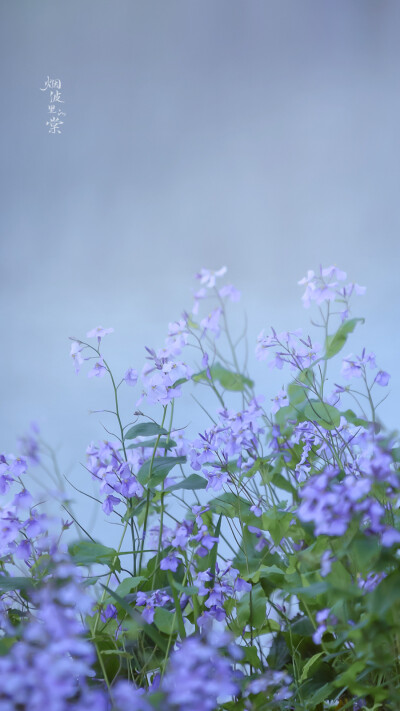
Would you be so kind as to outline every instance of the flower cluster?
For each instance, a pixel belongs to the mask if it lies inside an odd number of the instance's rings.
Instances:
[[[24,623],[21,639],[13,645],[8,656],[0,656],[0,708],[18,711],[23,708],[40,711],[44,708],[66,711],[72,706],[80,710],[106,711],[107,703],[103,693],[89,687],[88,680],[94,676],[92,666],[95,659],[94,648],[84,636],[85,630],[78,615],[90,612],[93,602],[83,593],[79,574],[69,560],[60,554],[53,554],[51,569],[43,585],[31,594],[31,602],[34,606]],[[5,628],[11,631],[8,623]]]
[[[103,511],[108,515],[122,502],[121,497],[126,499],[134,497],[140,499],[143,494],[143,487],[133,472],[129,462],[125,461],[120,453],[118,443],[114,443],[105,441],[99,445],[92,444],[88,447],[87,452],[88,468],[94,480],[99,481],[99,493],[105,497],[103,504]]]
[[[251,467],[257,457],[258,438],[264,431],[261,418],[262,414],[261,405],[262,397],[251,399],[247,407],[240,411],[229,410],[225,408],[218,411],[218,423],[213,427],[208,429],[193,441],[192,448],[189,452],[191,466],[196,471],[202,470],[208,481],[207,488],[219,491],[231,478],[229,471],[230,464],[233,459],[237,468],[245,471]]]
[[[237,302],[241,295],[233,285],[219,283],[227,270],[201,269],[192,312],[171,323],[162,349],[146,348],[146,362],[141,370],[129,367],[119,382],[103,354],[102,340],[114,330],[99,326],[86,333],[87,342],[72,338],[71,354],[76,372],[89,360],[88,378],[109,378],[113,408],[101,411],[116,418],[109,439],[87,447],[87,471],[97,483],[99,503],[118,541],[96,542],[86,522],[81,525],[64,493],[46,498],[46,511],[30,492],[28,465],[47,467],[43,457],[49,455],[62,490],[63,476],[36,425],[20,442],[22,456],[0,454],[0,711],[91,709],[101,711],[220,711],[224,708],[297,710],[316,707],[400,708],[395,641],[399,638],[400,454],[397,434],[386,435],[376,413],[375,392],[389,384],[389,374],[377,367],[374,353],[368,350],[342,358],[341,383],[327,393],[330,363],[342,350],[361,318],[349,318],[351,296],[366,291],[333,266],[302,278],[304,306],[318,306],[323,344],[299,331],[259,333],[255,357],[280,371],[286,365],[292,380],[279,390],[268,409],[248,376],[246,353],[228,330],[227,301]],[[203,386],[216,406],[193,399],[207,416],[206,424],[191,432],[192,418],[177,424],[176,398]],[[65,523],[47,510],[60,502],[70,518]],[[70,520],[75,522],[80,540],[73,539]],[[202,302],[207,305],[205,315],[198,316]],[[136,409],[152,407],[152,416]],[[131,388],[142,389],[139,401]]]

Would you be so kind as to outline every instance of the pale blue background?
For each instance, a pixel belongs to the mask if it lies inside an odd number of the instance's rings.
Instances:
[[[1,134],[2,138],[1,180],[1,448],[10,452],[31,419],[37,419],[48,441],[60,446],[61,466],[84,486],[85,474],[78,464],[89,442],[102,436],[97,416],[87,417],[88,410],[111,406],[111,395],[105,383],[75,377],[69,358],[68,335],[82,336],[97,324],[116,328],[106,347],[117,372],[143,364],[143,345],[162,346],[168,322],[190,307],[194,273],[201,267],[228,265],[230,278],[245,295],[237,313],[248,312],[251,343],[261,328],[273,324],[279,330],[306,326],[309,314],[302,309],[297,281],[311,268],[335,263],[368,289],[366,297],[357,299],[355,313],[368,319],[354,340],[355,348],[374,348],[380,366],[392,373],[391,394],[380,414],[395,428],[399,395],[399,339],[400,4],[397,0],[275,0],[113,0],[1,0],[0,9]],[[46,95],[39,90],[47,75],[61,79],[66,116],[61,135],[48,135]],[[263,389],[270,398],[281,386],[282,375],[258,368]],[[126,413],[134,409],[134,394],[127,390]]]

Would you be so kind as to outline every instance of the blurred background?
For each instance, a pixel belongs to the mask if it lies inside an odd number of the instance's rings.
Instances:
[[[399,259],[400,97],[400,3],[395,0],[217,0],[62,0],[0,2],[0,65],[2,96],[1,211],[1,451],[15,451],[17,437],[36,419],[46,440],[57,448],[61,469],[83,488],[92,486],[83,467],[86,445],[105,436],[100,423],[110,426],[105,417],[87,412],[112,406],[112,394],[106,380],[88,380],[85,369],[76,377],[69,356],[69,335],[81,338],[94,326],[114,327],[115,333],[104,341],[105,352],[119,378],[129,366],[142,368],[145,346],[161,347],[169,322],[191,307],[195,273],[202,267],[228,267],[228,280],[243,292],[241,303],[231,307],[233,324],[240,332],[246,312],[250,347],[249,369],[257,375],[260,390],[271,398],[282,385],[282,373],[254,364],[254,343],[261,328],[273,325],[279,330],[306,328],[311,314],[303,309],[298,281],[310,269],[336,264],[367,289],[365,297],[354,297],[354,315],[367,317],[343,355],[366,348],[374,350],[379,366],[391,373],[390,396],[381,406],[380,415],[389,427],[397,427],[397,404],[400,398],[398,321],[400,298]],[[47,132],[49,92],[40,91],[48,77],[61,80],[64,117],[60,135]],[[126,388],[123,413],[130,419],[139,393]],[[195,418],[184,412],[183,425]]]

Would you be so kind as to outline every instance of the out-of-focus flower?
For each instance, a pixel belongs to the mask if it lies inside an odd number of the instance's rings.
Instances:
[[[214,271],[206,268],[202,268],[198,274],[196,274],[196,278],[200,280],[200,283],[208,288],[214,288],[217,278],[223,276],[227,272],[227,268],[228,267],[224,266],[218,270]]]
[[[99,340],[105,336],[106,335],[114,332],[114,328],[106,328],[106,329],[100,326],[97,327],[87,332],[86,337],[89,338],[93,338],[97,337]]]
[[[126,384],[132,387],[136,385],[138,378],[138,371],[133,368],[129,368],[126,372],[124,376],[124,380]]]

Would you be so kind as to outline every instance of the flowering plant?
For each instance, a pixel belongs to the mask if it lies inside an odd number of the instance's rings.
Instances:
[[[227,303],[241,299],[237,288],[219,281],[226,273],[225,266],[217,272],[202,268],[192,310],[170,325],[162,349],[146,348],[146,362],[140,374],[131,366],[118,382],[105,356],[102,342],[114,329],[99,327],[87,332],[87,340],[72,339],[71,354],[77,374],[89,361],[88,378],[110,378],[117,433],[88,447],[86,469],[98,489],[95,498],[105,515],[120,527],[119,543],[113,548],[94,539],[84,523],[76,519],[53,453],[42,440],[36,426],[21,442],[21,456],[0,455],[1,526],[0,545],[0,711],[87,709],[125,711],[182,711],[372,709],[400,708],[400,587],[399,448],[395,434],[386,432],[378,418],[379,394],[388,384],[390,375],[377,367],[373,352],[341,356],[350,335],[363,319],[350,316],[352,297],[366,291],[333,266],[302,278],[304,307],[317,307],[321,344],[299,331],[259,333],[255,354],[267,367],[287,373],[287,382],[269,402],[257,391],[228,326]],[[47,511],[29,484],[28,467],[45,466],[57,487],[66,521]],[[206,419],[203,431],[191,433],[175,421],[178,400],[190,392]],[[328,392],[328,373],[335,358],[343,360],[339,382]],[[121,416],[121,398],[130,396],[130,423]],[[208,390],[212,411],[197,398],[200,388]],[[53,466],[49,472],[45,455],[49,455]],[[207,303],[206,315],[198,314]]]

